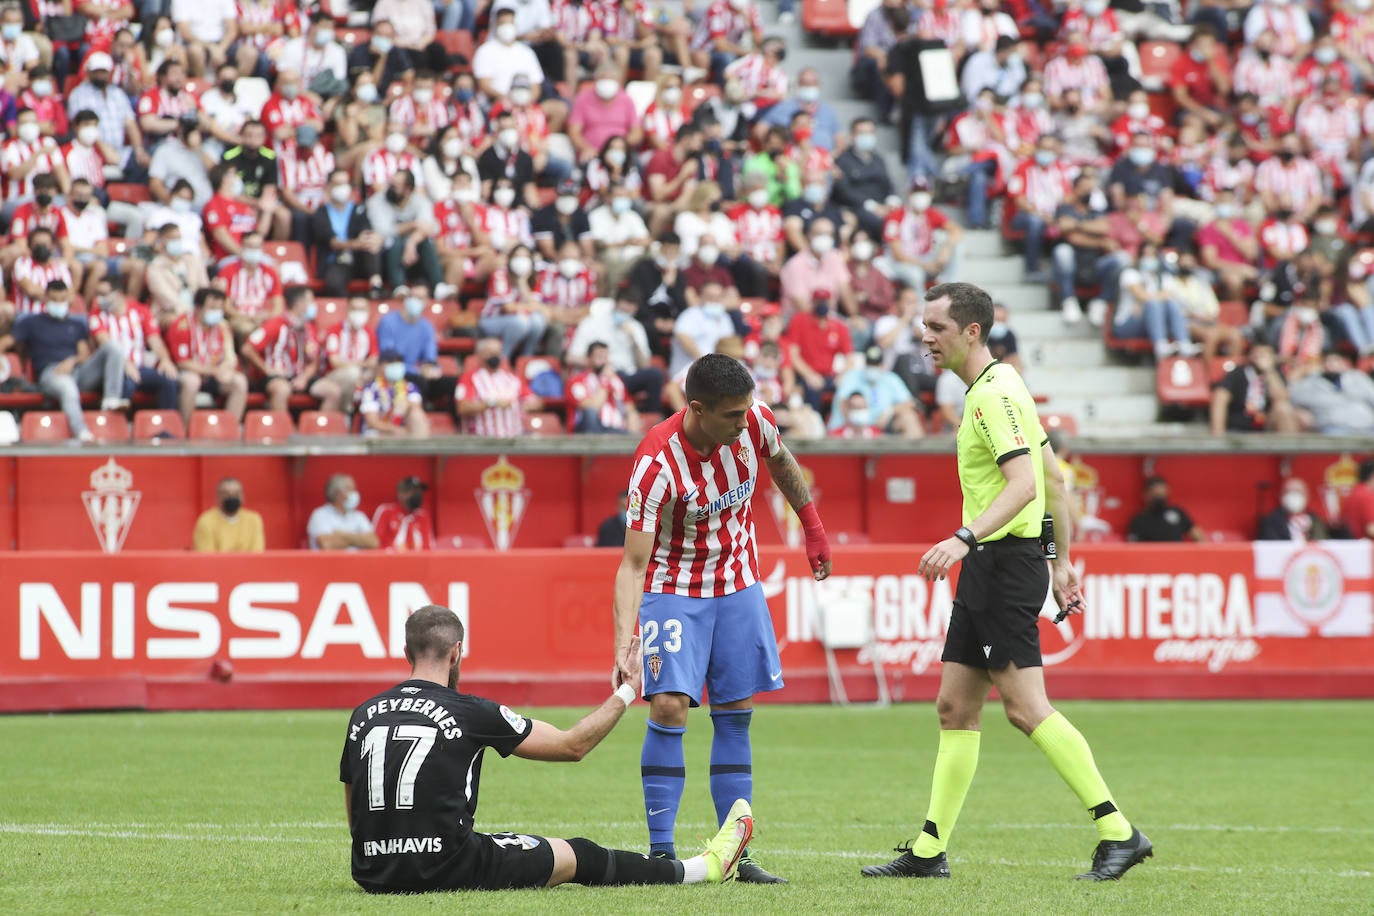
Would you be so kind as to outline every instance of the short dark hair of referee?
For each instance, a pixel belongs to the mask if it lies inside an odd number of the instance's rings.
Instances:
[[[439,890],[492,890],[551,886],[569,882],[595,886],[646,884],[720,883],[729,878],[752,833],[752,813],[742,799],[703,854],[686,860],[661,859],[603,847],[585,838],[561,839],[522,834],[485,834],[474,831],[483,752],[489,747],[501,755],[548,761],[582,760],[611,730],[642,688],[638,639],[632,640],[631,668],[625,681],[605,702],[566,731],[481,698],[456,692],[465,628],[453,610],[431,605],[416,610],[405,622],[405,654],[412,667],[411,678],[358,706],[351,716],[339,768],[353,844],[352,875],[369,892],[409,893]]]
[[[977,766],[982,710],[991,686],[997,686],[1008,719],[1038,746],[1094,818],[1099,840],[1089,871],[1077,877],[1109,881],[1152,854],[1151,843],[1117,809],[1083,736],[1049,704],[1044,681],[1037,623],[1052,579],[1042,549],[1045,510],[1054,517],[1049,537],[1057,546],[1052,578],[1054,598],[1062,610],[1079,614],[1085,605],[1078,577],[1069,560],[1070,522],[1065,483],[1031,396],[1016,370],[994,359],[987,345],[995,310],[988,292],[968,283],[945,283],[927,292],[923,340],[938,368],[955,373],[968,387],[964,413],[957,435],[958,470],[963,499],[963,526],[924,554],[919,569],[927,579],[943,579],[957,562],[962,564],[946,639],[937,707],[941,730],[927,819],[916,841],[892,862],[862,869],[870,877],[949,877],[946,846]]]

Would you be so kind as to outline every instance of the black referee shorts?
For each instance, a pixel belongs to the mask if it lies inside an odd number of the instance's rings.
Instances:
[[[1004,670],[1011,662],[1020,668],[1042,666],[1037,622],[1049,588],[1049,571],[1038,539],[1007,538],[980,543],[962,562],[942,660],[990,670]]]
[[[554,858],[548,840],[541,836],[507,833],[491,834],[473,833],[463,852],[463,863],[453,889],[478,890],[496,890],[538,888],[545,887],[553,874]]]

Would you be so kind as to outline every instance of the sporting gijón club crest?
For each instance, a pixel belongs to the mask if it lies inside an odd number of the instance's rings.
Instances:
[[[141,492],[133,488],[133,473],[116,463],[112,457],[90,475],[90,489],[82,492],[82,499],[102,550],[106,553],[119,553],[129,532],[141,499]]]

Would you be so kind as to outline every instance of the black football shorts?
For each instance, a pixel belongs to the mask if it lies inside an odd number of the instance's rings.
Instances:
[[[1038,539],[1007,538],[978,544],[962,562],[942,660],[990,670],[1004,670],[1011,662],[1020,668],[1042,666],[1037,621],[1049,589],[1049,571]]]
[[[553,874],[554,858],[548,840],[541,836],[509,833],[487,834],[473,833],[464,851],[464,860],[452,889],[481,890],[501,890],[545,887]]]

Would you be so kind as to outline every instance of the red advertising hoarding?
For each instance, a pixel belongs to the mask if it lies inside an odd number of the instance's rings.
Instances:
[[[610,598],[618,552],[566,550],[413,554],[270,553],[249,558],[173,553],[32,553],[0,569],[0,711],[88,708],[240,708],[347,707],[382,684],[404,677],[403,630],[406,615],[427,602],[446,604],[468,621],[463,672],[465,689],[517,703],[593,703],[607,692],[611,657]],[[1368,541],[1303,546],[1283,543],[1201,546],[1085,545],[1074,554],[1084,576],[1088,612],[1057,626],[1042,615],[1042,642],[1052,694],[1059,697],[1293,697],[1374,696],[1374,558]],[[898,699],[927,700],[934,695],[953,582],[927,583],[915,574],[918,547],[837,548],[833,578],[815,584],[799,552],[764,548],[760,566],[784,660],[786,688],[768,699],[803,702],[829,698],[817,612],[841,595],[871,607],[876,641],[871,648],[837,652],[852,698],[873,696],[872,653],[876,652]]]

